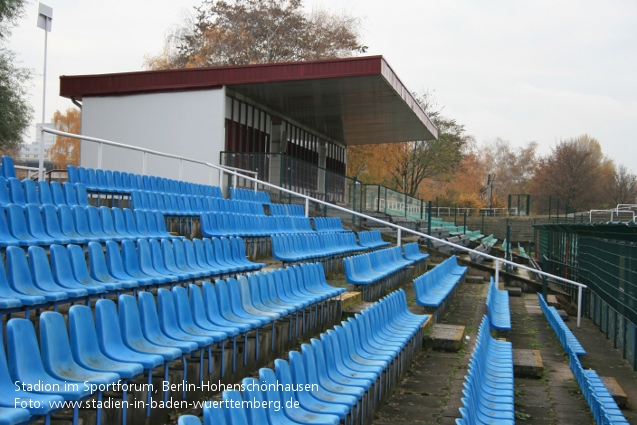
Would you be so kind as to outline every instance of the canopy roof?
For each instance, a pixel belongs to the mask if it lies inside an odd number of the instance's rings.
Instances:
[[[437,129],[382,56],[371,56],[317,61],[163,70],[96,75],[60,76],[60,96],[81,100],[85,97],[100,96],[119,96],[136,94],[211,89],[225,86],[230,93],[234,92],[284,117],[288,117],[316,132],[346,145],[354,145],[419,140],[430,140],[438,137]]]

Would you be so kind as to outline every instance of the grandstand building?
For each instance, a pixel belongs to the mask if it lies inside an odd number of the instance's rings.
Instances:
[[[197,159],[211,163],[258,170],[260,178],[278,184],[284,171],[283,157],[295,158],[323,170],[346,174],[347,146],[362,144],[432,139],[437,137],[437,129],[382,56],[372,56],[318,61],[134,72],[102,75],[61,76],[60,95],[82,103],[82,132],[86,135]],[[104,147],[103,168],[142,173],[142,153],[135,154],[111,147]],[[178,178],[177,161],[165,158],[148,157],[147,174]],[[211,175],[205,166],[188,165],[181,176],[184,180],[219,185],[218,175]],[[81,165],[89,167],[97,166],[97,145],[90,142],[82,142]],[[319,171],[305,190],[317,196],[326,191]]]

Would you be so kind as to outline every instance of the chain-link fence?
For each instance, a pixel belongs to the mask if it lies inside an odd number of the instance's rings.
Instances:
[[[538,259],[542,264],[545,271],[586,284],[588,288],[585,304],[585,312],[613,342],[615,348],[619,348],[635,369],[637,368],[637,224],[633,222],[627,224],[616,223],[602,224],[579,223],[541,224],[534,225],[538,250]]]

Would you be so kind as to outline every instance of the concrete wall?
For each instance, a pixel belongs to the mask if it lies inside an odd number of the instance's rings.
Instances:
[[[83,99],[82,120],[82,130],[84,135],[110,140],[115,142],[134,145],[162,152],[179,155],[219,165],[219,152],[224,149],[224,122],[226,101],[225,88],[195,91],[146,94],[126,96],[98,97],[87,97]],[[102,168],[142,174],[142,153],[113,147],[104,146]],[[148,155],[146,174],[175,179],[179,179],[179,160]],[[182,179],[191,182],[219,185],[219,171],[212,171],[212,180],[210,169],[203,165],[184,162]],[[81,148],[81,165],[87,167],[97,167],[97,144],[83,141]]]

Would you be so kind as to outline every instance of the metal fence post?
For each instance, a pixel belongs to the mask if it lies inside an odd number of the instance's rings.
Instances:
[[[307,197],[305,200],[305,217],[309,217],[309,200]]]
[[[463,235],[466,235],[467,223],[467,213],[465,210],[464,214],[463,229]]]
[[[397,229],[397,246],[401,246],[401,237],[402,229]]]
[[[495,286],[498,290],[499,288],[499,283],[500,261],[498,260],[496,260],[495,265]]]
[[[582,286],[578,286],[578,303],[577,322],[577,327],[580,328],[581,322],[581,317],[582,297],[582,293],[583,289]]]
[[[428,227],[427,235],[431,236],[432,215],[432,202],[431,199],[428,203],[428,215],[427,219],[428,223],[427,229]],[[427,247],[430,248],[431,246],[431,241],[428,237],[427,240]]]

